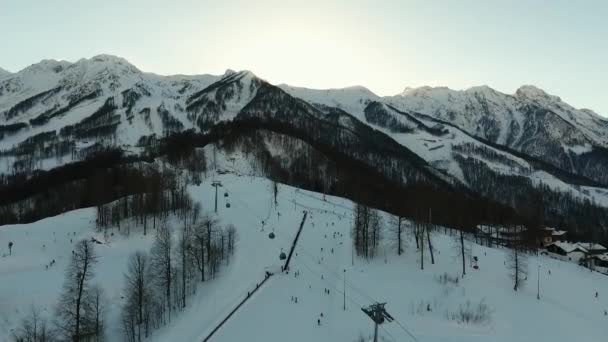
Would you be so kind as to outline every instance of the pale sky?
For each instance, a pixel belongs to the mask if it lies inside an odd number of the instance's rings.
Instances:
[[[313,1],[195,0],[0,0],[0,67],[14,72],[43,59],[61,59],[71,61],[104,53],[122,56],[142,70],[163,74],[221,74],[227,69],[248,69],[270,82],[317,88],[329,88],[363,85],[380,95],[394,95],[408,86],[432,85],[461,89],[484,84],[511,94],[522,84],[533,84],[577,107],[591,108],[603,116],[608,116],[608,0],[534,0],[493,1],[489,0],[400,1],[326,0]]]

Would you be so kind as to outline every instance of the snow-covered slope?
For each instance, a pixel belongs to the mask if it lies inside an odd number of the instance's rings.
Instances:
[[[445,273],[458,279],[461,266],[456,255],[456,242],[453,236],[445,235],[441,229],[432,238],[435,249],[435,264],[431,266],[429,254],[425,255],[425,270],[420,270],[419,253],[412,238],[408,239],[406,252],[398,257],[390,239],[385,240],[383,252],[376,260],[368,261],[352,257],[350,231],[352,216],[349,203],[337,198],[328,197],[325,201],[320,194],[300,193],[295,196],[296,203],[314,198],[314,204],[307,204],[311,219],[302,235],[290,273],[274,279],[219,331],[216,341],[237,341],[249,338],[268,341],[356,341],[361,335],[364,341],[371,341],[373,323],[360,309],[375,302],[386,302],[386,309],[396,320],[382,325],[379,333],[383,341],[537,341],[541,340],[562,341],[570,340],[599,341],[605,332],[606,316],[602,313],[608,301],[602,297],[596,299],[594,295],[608,281],[608,277],[584,269],[578,266],[545,257],[530,257],[528,264],[529,274],[527,284],[523,290],[515,292],[504,265],[507,251],[471,244],[472,254],[479,257],[479,270],[472,269],[467,258],[467,275],[455,284],[442,284],[438,278]],[[468,303],[474,306],[484,302],[491,312],[489,321],[480,325],[459,323],[449,317]],[[536,275],[540,275],[541,300],[536,300]],[[567,295],[569,287],[578,289],[575,294]],[[259,324],[260,316],[269,324],[263,326]],[[291,301],[292,296],[299,298],[297,304]],[[557,326],[554,322],[569,322]]]
[[[608,165],[604,151],[608,143],[608,121],[590,110],[576,109],[562,101],[559,97],[550,95],[533,86],[522,86],[512,95],[499,92],[486,86],[482,86],[459,91],[443,87],[434,88],[430,87],[408,88],[400,95],[384,97],[383,100],[401,110],[422,113],[455,125],[472,135],[516,150],[545,161],[570,172],[580,174],[603,183],[607,180],[602,173],[590,170]]]
[[[456,256],[455,239],[441,227],[432,236],[435,252],[435,265],[430,264],[429,254],[425,253],[425,270],[420,270],[419,255],[412,237],[406,237],[405,253],[397,257],[389,227],[389,215],[382,214],[385,225],[379,258],[369,261],[353,256],[351,232],[353,202],[279,184],[278,207],[273,204],[271,183],[265,179],[248,175],[245,161],[240,156],[219,154],[217,161],[221,168],[237,167],[245,174],[210,175],[198,186],[189,187],[189,193],[207,209],[212,208],[213,196],[212,180],[220,180],[229,196],[220,198],[218,215],[223,223],[233,223],[239,231],[235,257],[212,282],[203,283],[184,311],[172,318],[171,323],[152,334],[148,341],[200,341],[261,281],[266,270],[279,270],[279,251],[288,247],[302,218],[303,210],[308,211],[308,217],[294,255],[290,273],[276,273],[214,336],[212,341],[264,340],[269,341],[354,341],[360,336],[369,341],[373,323],[360,309],[376,301],[387,302],[387,310],[396,320],[381,327],[380,334],[385,341],[405,341],[414,340],[404,329],[421,341],[601,341],[605,334],[608,278],[575,265],[543,256],[528,258],[528,283],[516,293],[504,265],[507,250],[486,248],[469,242],[474,256],[479,256],[479,270],[473,270],[467,258],[467,275],[455,284],[439,282],[439,277],[446,273],[458,280],[462,262]],[[99,255],[94,280],[102,285],[108,297],[107,326],[108,340],[117,341],[122,339],[119,317],[127,256],[137,250],[148,250],[152,237],[134,229],[128,237],[118,233],[106,240],[94,230],[95,209],[82,209],[27,225],[5,226],[0,231],[0,239],[15,241],[12,254],[8,257],[5,244],[0,245],[0,340],[9,340],[10,333],[34,303],[41,308],[43,315],[52,315],[74,241],[93,236],[105,243],[94,247]],[[489,307],[489,320],[479,325],[460,323],[451,316],[468,303],[475,306],[482,302]],[[541,300],[536,299],[537,266],[540,266]],[[44,266],[54,259],[57,264],[46,270]],[[267,238],[270,231],[275,231],[276,239]],[[297,297],[297,303],[292,302],[290,297]],[[410,222],[403,222],[407,230]]]
[[[382,131],[423,158],[436,168],[456,177],[465,184],[474,189],[476,184],[469,182],[467,175],[461,168],[462,160],[473,160],[483,163],[495,174],[529,178],[535,186],[545,186],[556,191],[573,194],[579,198],[602,203],[608,199],[603,193],[603,188],[590,187],[582,189],[577,185],[570,184],[552,173],[552,170],[539,168],[538,163],[534,163],[521,157],[485,143],[474,136],[453,125],[442,124],[431,117],[410,112],[401,111],[387,104],[380,102],[370,102],[364,111],[366,122],[376,128]]]
[[[23,128],[10,133],[0,140],[0,148],[7,149],[34,135],[53,130],[59,133],[62,128],[80,123],[98,110],[108,101],[112,101],[112,112],[115,116],[116,125],[112,130],[94,133],[96,128],[103,128],[107,121],[89,128],[84,139],[111,140],[118,144],[135,145],[142,135],[156,134],[161,135],[165,132],[193,127],[185,112],[185,102],[187,97],[220,79],[222,77],[209,75],[191,76],[162,76],[142,72],[123,58],[105,55],[101,55],[88,59],[82,59],[74,63],[62,61],[46,60],[11,75],[0,82],[0,121],[2,125],[26,125]]]
[[[553,124],[553,120],[562,119],[568,126],[559,126],[547,131],[555,134],[554,138],[561,137],[566,144],[592,143],[596,145],[605,146],[608,141],[608,134],[605,129],[608,125],[608,121],[589,110],[578,110],[563,102],[559,97],[549,95],[542,90],[530,85],[520,87],[513,95],[501,93],[487,86],[474,87],[460,91],[450,89],[446,87],[430,87],[408,88],[399,95],[383,98],[388,102],[400,108],[430,115],[455,124],[470,133],[500,144],[511,146],[516,146],[533,132],[527,132],[527,125],[541,115],[538,110],[547,111],[549,115],[542,117],[551,120],[545,124]],[[569,130],[575,131],[573,135]]]
[[[379,97],[364,87],[318,90],[283,85],[276,87],[262,80],[249,71],[227,71],[223,76],[162,76],[143,72],[120,57],[101,55],[73,62],[46,60],[0,80],[0,169],[0,173],[16,173],[50,168],[83,158],[105,147],[117,147],[136,154],[142,150],[140,142],[151,136],[159,137],[188,129],[205,132],[222,122],[242,119],[290,129],[316,143],[324,143],[381,170],[394,167],[396,159],[387,159],[381,149],[398,151],[408,163],[400,164],[398,181],[405,182],[427,172],[452,184],[460,183],[495,200],[503,198],[488,189],[503,185],[487,181],[505,175],[524,178],[537,186],[546,185],[557,191],[597,203],[608,203],[605,192],[598,188],[608,184],[608,150],[605,143],[608,121],[589,111],[576,109],[532,86],[524,86],[513,95],[504,94],[485,86],[456,91],[446,88],[425,87],[407,90],[394,97]],[[477,171],[478,161],[486,168],[481,178]],[[358,151],[363,145],[374,149],[359,155]]]
[[[365,87],[359,86],[355,86],[337,89],[323,89],[321,90],[297,87],[282,84],[278,86],[292,96],[303,99],[309,103],[338,108],[353,115],[362,120],[362,115],[365,108],[370,101],[376,101],[380,99],[378,96]]]

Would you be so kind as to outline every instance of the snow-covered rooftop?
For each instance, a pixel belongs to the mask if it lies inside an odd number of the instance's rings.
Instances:
[[[575,251],[578,250],[582,252],[586,253],[589,251],[584,247],[582,247],[580,243],[562,242],[557,241],[559,242],[555,242],[548,246],[554,245],[559,248],[563,250],[567,253],[570,253]]]

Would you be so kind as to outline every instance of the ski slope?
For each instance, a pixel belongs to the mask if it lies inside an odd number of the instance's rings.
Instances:
[[[352,221],[352,201],[280,185],[276,207],[271,190],[273,185],[268,179],[246,175],[209,175],[200,186],[191,186],[189,190],[193,198],[200,201],[205,211],[213,211],[214,190],[210,184],[214,179],[223,182],[218,198],[218,216],[223,224],[233,223],[238,231],[236,253],[230,263],[222,269],[216,279],[201,284],[184,311],[172,317],[170,324],[154,332],[149,341],[201,341],[264,277],[264,271],[278,272],[212,337],[211,341],[354,341],[361,336],[368,341],[373,328],[371,320],[359,309],[376,301],[387,302],[386,308],[397,320],[381,327],[380,334],[384,341],[604,341],[608,330],[608,277],[569,263],[542,256],[529,258],[528,283],[515,293],[504,262],[507,251],[472,244],[473,254],[479,257],[479,270],[472,269],[467,259],[467,275],[456,285],[441,284],[437,278],[445,273],[456,277],[462,271],[455,240],[441,228],[432,235],[435,252],[435,265],[430,264],[430,255],[425,255],[424,270],[420,270],[420,258],[413,240],[408,237],[405,253],[398,257],[388,228],[384,230],[382,247],[376,260],[367,261],[353,256],[350,232]],[[0,341],[9,341],[11,331],[34,303],[51,318],[63,281],[63,274],[71,254],[72,244],[82,238],[96,237],[105,244],[95,245],[99,257],[94,282],[100,283],[108,296],[107,335],[109,341],[121,341],[119,314],[127,257],[136,250],[149,250],[154,234],[145,235],[137,229],[132,230],[130,236],[116,234],[105,240],[95,229],[95,210],[90,208],[70,212],[31,224],[0,227]],[[477,305],[481,300],[491,308],[491,318],[486,324],[472,325],[461,324],[447,317],[468,301]],[[280,273],[279,252],[288,250],[301,221],[304,209],[309,213],[293,257],[290,273]],[[536,299],[537,270],[540,264],[541,300]],[[7,241],[14,241],[13,254],[8,257]],[[45,265],[54,259],[57,264],[46,270]],[[388,215],[383,214],[385,228],[389,223]],[[274,230],[277,238],[269,239],[268,234]]]
[[[570,341],[602,341],[608,331],[608,317],[602,312],[608,305],[605,291],[608,287],[608,277],[587,270],[576,265],[544,257],[530,257],[528,284],[516,294],[504,265],[506,250],[473,245],[473,254],[479,257],[479,270],[472,269],[467,259],[467,275],[456,285],[441,285],[437,278],[445,272],[456,276],[462,271],[453,237],[440,233],[432,236],[435,251],[435,264],[431,266],[429,254],[425,255],[425,270],[420,270],[420,260],[413,241],[409,241],[404,255],[397,257],[395,248],[385,240],[384,250],[374,261],[366,261],[355,257],[353,266],[351,238],[349,234],[351,222],[351,205],[348,201],[329,197],[324,202],[321,195],[300,191],[296,195],[296,203],[305,203],[310,215],[293,259],[290,273],[275,277],[259,294],[220,331],[215,341],[239,341],[255,335],[255,340],[270,341],[355,341],[360,335],[369,340],[373,326],[371,320],[359,309],[376,301],[388,303],[386,307],[398,322],[386,323],[379,332],[388,341]],[[475,304],[482,300],[492,309],[491,321],[481,326],[463,325],[445,317],[467,301]],[[536,299],[537,266],[541,266],[541,300]],[[346,312],[344,308],[344,272],[346,276]],[[298,296],[298,304],[291,301],[292,296]],[[599,298],[595,299],[595,290],[600,292]],[[325,287],[331,290],[328,296],[324,291]],[[295,271],[301,274],[297,277],[293,276]]]

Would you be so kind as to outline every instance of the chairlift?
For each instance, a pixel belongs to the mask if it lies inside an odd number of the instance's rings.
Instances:
[[[270,240],[271,239],[274,239],[275,237],[274,231],[273,233],[272,231],[269,235]]]
[[[230,206],[230,203],[226,203],[226,208],[230,208],[231,204]]]
[[[287,257],[285,253],[283,252],[281,252],[279,257],[281,261],[282,260],[285,260]]]
[[[228,192],[225,192],[224,195],[224,197],[228,197]]]

